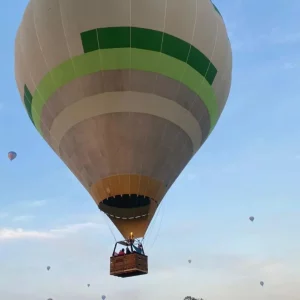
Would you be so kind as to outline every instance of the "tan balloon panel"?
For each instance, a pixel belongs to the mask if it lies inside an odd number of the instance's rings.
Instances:
[[[136,237],[143,237],[157,208],[167,192],[188,162],[199,149],[215,126],[225,105],[230,90],[232,61],[231,49],[222,16],[209,0],[31,0],[26,9],[16,37],[15,48],[15,76],[24,106],[33,124],[49,145],[66,164],[92,196],[100,210],[107,214],[126,239],[132,231]]]

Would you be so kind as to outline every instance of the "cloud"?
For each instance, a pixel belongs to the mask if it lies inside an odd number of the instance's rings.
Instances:
[[[21,228],[14,229],[2,228],[4,229],[0,229],[0,241],[2,240],[6,240],[25,239],[39,239],[52,238],[54,237],[51,233],[35,231],[27,231]]]
[[[193,172],[184,172],[179,175],[178,180],[186,180],[191,181],[195,180],[198,176],[198,174]]]
[[[149,275],[131,278],[131,283],[128,287],[128,281],[120,280],[109,275],[108,265],[110,252],[105,250],[100,242],[89,244],[89,239],[84,235],[80,235],[70,243],[69,239],[63,239],[65,247],[59,246],[59,252],[56,244],[53,258],[49,253],[49,245],[45,245],[47,255],[43,254],[43,246],[39,246],[40,257],[46,256],[47,262],[35,260],[36,270],[32,265],[31,259],[23,260],[19,257],[20,261],[15,262],[18,269],[2,268],[3,274],[7,274],[4,282],[0,284],[1,295],[5,295],[7,300],[18,300],[20,295],[25,300],[53,297],[53,299],[78,300],[82,299],[91,300],[97,299],[102,293],[107,295],[107,299],[123,299],[125,295],[131,299],[138,300],[149,300],[154,298],[158,300],[169,299],[176,299],[183,300],[185,296],[192,295],[197,298],[210,299],[239,300],[265,300],[298,299],[293,295],[299,295],[300,289],[294,279],[299,272],[299,265],[296,257],[283,261],[276,259],[263,260],[254,256],[241,254],[204,252],[198,249],[189,249],[189,254],[178,252],[176,248],[170,252],[169,243],[161,244],[155,253],[149,255]],[[68,225],[52,230],[53,235],[58,231],[66,234],[70,234],[89,228],[101,228],[102,225],[88,222]],[[19,295],[14,295],[12,286],[13,282],[21,282],[18,289]],[[53,272],[44,274],[44,267],[49,263],[53,268]],[[65,257],[72,257],[79,247],[81,252],[76,255],[74,261],[67,261]],[[187,263],[187,256],[192,256],[192,264]],[[262,280],[266,283],[264,289],[258,284]],[[91,288],[86,289],[86,283],[91,283]],[[290,270],[295,270],[295,274],[290,274]]]
[[[15,229],[13,228],[4,228],[0,229],[0,241],[3,240],[29,239],[46,239],[61,238],[66,236],[66,235],[79,233],[79,231],[91,228],[101,228],[105,227],[101,224],[88,222],[87,223],[83,223],[67,225],[60,228],[51,229],[47,231],[27,230],[20,228]],[[18,218],[25,217],[26,216],[21,216]]]
[[[2,219],[7,218],[9,214],[5,212],[1,212],[3,213],[0,213],[0,219]]]
[[[257,40],[259,46],[263,41],[267,44],[274,45],[279,45],[294,44],[300,42],[300,33],[298,32],[287,32],[282,30],[278,28],[272,28],[270,32],[269,33],[260,35]]]
[[[286,62],[285,64],[284,62],[283,68],[288,70],[296,68],[296,64],[294,63]]]
[[[193,181],[195,178],[196,180],[197,174],[191,173],[187,175],[187,179],[190,181]]]
[[[33,219],[35,217],[31,215],[20,215],[22,216],[17,216],[12,219],[13,222],[18,222],[29,221]]]
[[[300,40],[300,32],[291,32],[285,33],[287,32],[281,32],[279,28],[273,28],[269,34],[264,36],[263,37],[267,40],[273,44],[279,45],[280,44],[289,44],[298,43]]]
[[[45,205],[46,205],[47,201],[45,200],[38,200],[36,201],[28,202],[27,205],[31,207],[41,207]]]
[[[77,233],[77,232],[85,229],[94,228],[104,228],[103,224],[90,222],[85,222],[87,223],[82,223],[67,225],[60,228],[55,229],[51,229],[50,232],[58,235],[71,234]]]
[[[148,275],[148,280],[140,281],[139,286],[132,290],[132,298],[148,300],[153,299],[184,299],[185,296],[192,295],[199,299],[201,297],[205,299],[244,300],[258,299],[259,300],[288,299],[294,299],[293,296],[299,294],[300,290],[296,283],[291,283],[292,279],[286,271],[294,267],[288,263],[283,264],[277,260],[261,263],[248,257],[229,255],[216,256],[208,254],[197,258],[190,264],[186,263],[185,267],[181,266],[179,260],[172,257],[165,257],[163,264],[157,257],[153,257],[150,264],[151,270]],[[110,294],[114,298],[122,298],[121,292],[125,285],[122,281],[119,287],[119,291],[114,291],[113,286],[107,286],[111,289]],[[265,282],[265,286],[263,289],[259,283],[261,280]],[[204,264],[207,268],[200,268]],[[177,264],[171,264],[174,260]],[[197,259],[198,263],[194,264]],[[140,291],[143,291],[142,296]]]
[[[294,30],[295,26],[291,26],[271,27],[266,26],[267,22],[261,26],[257,27],[248,25],[244,18],[237,18],[237,15],[244,15],[241,9],[237,9],[240,11],[234,11],[236,13],[228,12],[228,17],[226,23],[227,30],[233,52],[243,51],[247,51],[251,52],[256,51],[260,51],[266,47],[274,48],[276,46],[294,45],[300,42],[300,32]]]

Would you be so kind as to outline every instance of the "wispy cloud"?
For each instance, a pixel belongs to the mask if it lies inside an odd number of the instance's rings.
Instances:
[[[0,219],[2,219],[7,218],[9,214],[5,212],[1,212],[0,215]]]
[[[190,181],[192,181],[196,179],[197,175],[198,174],[191,173],[187,175],[187,179]]]
[[[199,175],[196,173],[192,172],[188,173],[184,172],[178,177],[181,180],[185,180],[192,181],[196,179]]]
[[[21,216],[16,216],[11,220],[14,222],[23,222],[32,220],[34,217],[35,216],[29,215],[19,215]]]
[[[54,237],[51,233],[35,231],[27,231],[21,228],[14,229],[4,228],[2,229],[0,229],[0,240],[6,240],[25,239],[39,239],[52,238]]]
[[[260,51],[266,47],[274,48],[274,46],[294,45],[300,43],[300,32],[296,29],[298,24],[292,24],[283,20],[279,21],[278,19],[273,20],[273,16],[269,16],[269,18],[261,20],[264,23],[259,26],[255,26],[255,24],[249,25],[246,19],[243,17],[245,13],[245,1],[240,1],[240,5],[235,6],[234,10],[229,10],[223,15],[226,15],[226,25],[229,38],[234,52],[246,51],[247,52]],[[297,4],[295,10],[296,11],[300,10]],[[274,24],[279,24],[278,26],[274,26]],[[277,9],[281,9],[278,6]]]
[[[271,32],[267,35],[261,36],[264,38],[268,41],[273,44],[279,45],[280,44],[292,44],[300,42],[300,32],[296,31],[297,32],[284,32],[277,27],[276,28],[272,28]]]
[[[285,62],[283,66],[284,69],[288,70],[296,68],[298,66],[294,63],[289,62]]]
[[[280,32],[274,29],[269,32],[262,34],[258,36],[244,35],[239,29],[229,32],[229,36],[231,44],[233,51],[259,51],[262,46],[268,47],[272,47],[282,45],[288,45],[295,44],[300,42],[300,33],[292,33]]]
[[[73,234],[85,229],[94,228],[104,228],[103,224],[90,222],[87,222],[85,223],[72,224],[68,225],[55,229],[51,229],[50,232],[56,234],[60,235],[61,234]]]
[[[4,228],[0,229],[0,240],[27,239],[47,239],[60,238],[70,234],[75,234],[83,230],[91,228],[96,228],[100,229],[105,227],[103,224],[87,222],[87,223],[72,224],[68,225],[58,228],[51,229],[47,231],[30,230],[26,230],[22,228]],[[25,217],[26,216],[21,216],[18,218]]]
[[[36,201],[29,202],[26,204],[30,207],[41,207],[45,205],[46,205],[47,201],[45,200],[38,200]]]

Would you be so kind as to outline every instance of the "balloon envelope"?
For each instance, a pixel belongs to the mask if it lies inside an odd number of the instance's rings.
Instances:
[[[191,260],[188,260],[189,263],[191,263]]]
[[[101,300],[103,300],[107,299],[106,298],[105,294],[104,296],[103,294],[101,298],[103,299]]]
[[[254,221],[254,217],[252,216],[250,216],[249,219],[252,223]]]
[[[13,151],[9,151],[11,152],[8,152],[8,157],[10,161],[11,159],[11,161],[15,159],[17,157],[17,153]]]
[[[260,283],[261,286],[264,286],[264,282],[262,280]]]
[[[83,0],[61,1],[42,1],[30,0],[17,33],[15,45],[15,77],[24,106],[32,123],[49,145],[64,162],[90,194],[99,208],[108,216],[126,239],[133,231],[135,238],[144,236],[157,208],[167,192],[186,165],[203,144],[215,126],[227,101],[231,84],[232,60],[231,47],[222,17],[211,1],[191,1],[171,0],[165,8],[165,1],[141,0],[125,0],[91,1],[87,6]]]
[[[49,266],[47,266],[47,270],[49,271],[51,267]]]

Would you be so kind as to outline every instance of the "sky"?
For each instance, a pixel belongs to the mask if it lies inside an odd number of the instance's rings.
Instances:
[[[104,294],[110,299],[158,300],[163,299],[182,299],[189,295],[207,300],[264,300],[299,299],[300,289],[300,200],[299,178],[300,172],[300,124],[299,119],[300,37],[299,0],[215,0],[214,2],[223,15],[232,45],[233,55],[233,70],[232,87],[227,104],[214,131],[201,149],[185,169],[166,196],[145,238],[145,249],[149,257],[149,275],[124,280],[109,276],[109,259],[116,239],[120,239],[120,234],[97,208],[89,195],[32,126],[21,103],[14,77],[14,38],[28,0],[3,1],[0,14],[2,45],[0,49],[2,91],[0,99],[0,188],[0,299],[13,300],[35,300],[51,298],[55,300],[97,300]],[[18,152],[18,158],[11,163],[6,157],[9,150]],[[247,219],[252,215],[256,217],[253,223]],[[259,281],[265,281],[265,287],[261,287]],[[45,271],[49,264],[52,270]]]

